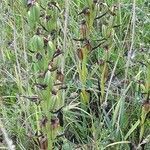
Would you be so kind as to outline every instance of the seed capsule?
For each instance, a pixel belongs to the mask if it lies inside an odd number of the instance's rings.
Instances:
[[[83,53],[81,48],[80,48],[78,49],[77,50],[77,55],[80,60],[83,60]]]

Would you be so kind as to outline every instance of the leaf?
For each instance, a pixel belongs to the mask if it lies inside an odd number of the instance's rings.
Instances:
[[[128,144],[132,142],[126,141],[118,141],[120,142],[115,142],[108,145],[103,149],[105,149],[111,146],[113,146],[119,144]]]
[[[31,38],[30,43],[30,47],[31,51],[35,51],[33,52],[38,51],[39,51],[43,49],[44,45],[44,41],[43,40],[40,36],[36,35],[35,35]]]
[[[35,27],[37,22],[39,21],[40,15],[40,8],[38,4],[39,3],[35,3],[35,5],[33,5],[33,8],[32,6],[28,12],[28,21],[31,27],[34,28]]]
[[[135,121],[137,122],[132,126],[128,132],[125,137],[125,140],[131,135],[133,131],[137,128],[140,123],[140,120],[137,120],[139,121]]]

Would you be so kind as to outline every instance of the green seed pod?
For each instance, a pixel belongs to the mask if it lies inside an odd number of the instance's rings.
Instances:
[[[108,26],[104,25],[102,25],[102,34],[104,38],[109,38],[112,34],[113,36],[114,32],[112,28]]]
[[[50,50],[54,50],[55,48],[55,47],[52,41],[48,41],[48,46]]]
[[[55,46],[52,41],[48,41],[47,47],[48,49],[47,48],[48,52],[48,55],[51,56],[52,56],[54,52],[55,48]],[[53,57],[51,57],[51,58],[52,58]]]
[[[31,38],[30,43],[30,47],[31,51],[36,52],[34,51],[39,51],[43,50],[44,44],[43,38],[39,37],[41,36],[35,35]]]
[[[30,26],[34,28],[35,27],[37,22],[39,21],[40,15],[40,8],[38,4],[39,3],[34,3],[36,4],[32,6],[28,12],[28,19],[27,17]]]

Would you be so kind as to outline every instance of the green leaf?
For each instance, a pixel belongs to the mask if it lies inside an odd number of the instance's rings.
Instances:
[[[34,3],[36,4],[32,6],[28,12],[28,18],[27,18],[29,23],[31,27],[35,27],[37,22],[39,21],[40,15],[40,8],[38,4],[39,3]]]
[[[35,35],[31,38],[30,43],[30,47],[31,51],[35,51],[33,52],[43,50],[44,44],[43,38],[39,37],[41,36]]]
[[[137,122],[132,126],[128,132],[125,137],[125,140],[131,135],[133,131],[137,128],[140,123],[140,120],[137,120],[139,121],[135,121]]]

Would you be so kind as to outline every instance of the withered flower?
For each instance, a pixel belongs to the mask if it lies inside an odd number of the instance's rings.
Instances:
[[[64,80],[64,74],[59,70],[57,70],[56,79],[60,81],[61,82],[65,81]]]
[[[57,118],[52,118],[51,121],[51,125],[52,129],[54,129],[58,128],[59,124],[59,119]]]
[[[85,47],[88,51],[92,50],[92,47],[90,41],[86,39],[84,42],[84,49]]]

